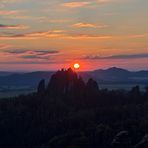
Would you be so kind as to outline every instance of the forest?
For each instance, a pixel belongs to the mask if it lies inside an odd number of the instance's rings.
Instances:
[[[94,79],[90,79],[86,82],[74,71],[70,68],[60,70],[53,74],[50,79],[47,85],[44,79],[40,81],[37,87],[37,91],[28,95],[21,95],[17,97],[13,97],[4,99],[0,99],[0,146],[4,148],[148,148],[148,87],[145,87],[145,91],[141,91],[139,86],[132,87],[130,91],[124,90],[116,90],[100,89],[98,84]]]

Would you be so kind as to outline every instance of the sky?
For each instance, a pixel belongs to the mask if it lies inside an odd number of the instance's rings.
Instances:
[[[148,7],[148,0],[0,0],[0,71],[15,71],[54,70],[70,67],[73,63],[78,62],[81,66],[80,70],[90,70],[103,68],[104,69],[111,67],[116,67],[125,68],[131,70],[141,70],[143,69],[148,70],[148,12],[147,5]]]

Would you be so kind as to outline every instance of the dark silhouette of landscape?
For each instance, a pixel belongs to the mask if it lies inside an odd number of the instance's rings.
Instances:
[[[105,69],[107,70],[100,69],[92,71],[77,72],[78,75],[82,77],[85,82],[85,83],[91,78],[95,80],[99,85],[101,89],[107,88],[111,90],[114,89],[123,89],[128,90],[132,87],[137,85],[141,86],[141,89],[145,89],[144,88],[148,83],[148,72],[147,70],[139,71],[130,71],[123,69],[115,67],[111,67],[113,68]],[[26,92],[27,94],[36,90],[36,87],[41,79],[45,79],[46,86],[51,77],[55,72],[56,71],[37,71],[35,72],[23,72],[25,73],[19,72],[21,73],[15,72],[0,72],[0,95],[1,99],[4,93],[4,97],[5,96],[15,96],[20,94],[24,94]]]
[[[82,76],[84,80],[89,80],[87,79],[91,78],[95,79],[98,83],[105,83],[109,84],[114,83],[127,83],[132,84],[130,83],[137,84],[135,83],[147,84],[148,82],[148,70],[136,71],[128,71],[128,70],[115,67],[111,67],[113,68],[105,69],[100,69],[92,71],[86,71],[78,72],[78,75]],[[12,72],[0,72],[0,85],[25,85],[36,86],[39,80],[43,78],[44,79],[47,81],[48,81],[55,71],[38,71],[34,72],[26,72],[22,73]]]
[[[101,78],[105,77],[112,78],[110,82],[115,83],[119,83],[122,79],[122,82],[132,82],[133,76],[138,77],[142,75],[146,78],[148,75],[146,71],[136,72],[130,72],[122,69],[114,68],[108,69],[107,72],[104,70],[100,70],[88,73],[84,73],[78,74],[70,68],[66,70],[63,69],[49,75],[49,80],[47,84],[47,79],[41,79],[38,83],[36,92],[25,95],[21,95],[17,97],[11,97],[3,99],[0,99],[0,145],[4,148],[79,148],[148,148],[148,86],[142,92],[138,85],[127,91],[123,90],[116,90],[100,89],[99,84],[94,78],[89,76],[94,76],[99,73]],[[16,77],[26,76],[27,74],[14,74],[5,77]],[[146,80],[144,84],[148,84]],[[34,76],[36,73],[32,73]],[[114,74],[114,77],[110,76]],[[104,80],[105,82],[110,80]]]

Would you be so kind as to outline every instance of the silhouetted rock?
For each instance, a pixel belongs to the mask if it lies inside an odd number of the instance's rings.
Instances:
[[[38,94],[45,94],[45,88],[46,90],[45,85],[45,80],[44,79],[40,81],[37,89]]]
[[[77,74],[73,71],[72,70],[70,67],[68,70],[61,69],[63,70],[59,71],[52,75],[52,76],[48,85],[48,89],[47,87],[48,92],[52,95],[56,95],[59,96],[64,94],[72,90],[76,84],[78,80],[78,78]]]

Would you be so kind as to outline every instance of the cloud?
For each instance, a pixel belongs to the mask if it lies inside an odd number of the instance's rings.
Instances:
[[[23,25],[8,25],[0,24],[0,29],[25,29],[29,28],[29,26]]]
[[[22,34],[15,34],[11,35],[5,34],[0,34],[0,39],[3,40],[7,40],[22,39],[28,40],[32,39],[45,38],[49,38],[60,37],[64,34],[62,33],[66,31],[63,30],[47,30],[49,31],[34,32]]]
[[[9,47],[10,47],[10,45],[4,44],[0,44],[0,49],[5,49]]]
[[[42,18],[38,21],[43,22],[56,23],[66,23],[72,21],[69,19],[56,19],[58,20],[55,19],[51,20],[53,19],[49,20],[48,18],[43,18],[42,20]],[[39,18],[38,17],[38,19],[39,19]]]
[[[28,54],[29,53],[30,54],[43,55],[56,54],[60,52],[56,50],[35,50],[21,49],[8,49],[10,50],[6,50],[3,52],[14,54]]]
[[[34,20],[36,18],[34,17],[20,14],[15,14],[17,15],[11,15],[3,16],[3,18],[7,19],[20,20]]]
[[[65,38],[70,39],[76,39],[74,40],[81,39],[94,39],[102,40],[106,39],[104,40],[108,39],[112,39],[112,36],[108,35],[97,35],[83,34],[73,34],[75,35],[71,35],[65,36]]]
[[[0,15],[3,15],[1,16],[6,15],[12,15],[13,14],[14,15],[18,13],[18,11],[16,10],[0,10]]]
[[[47,50],[47,49],[42,50],[37,49],[33,50],[25,49],[4,49],[3,51],[2,49],[0,53],[3,58],[3,59],[0,60],[0,64],[45,64],[58,63],[55,59],[54,61],[54,57],[60,53],[58,50],[51,49]],[[5,60],[6,59],[8,60]]]
[[[33,20],[38,20],[42,17],[37,17],[29,16],[22,14],[23,11],[23,13],[27,11],[22,10],[0,10],[0,17],[4,19],[9,19],[22,20],[23,19],[24,20],[28,19]]]
[[[106,28],[108,26],[106,25],[100,24],[100,25],[89,23],[77,23],[71,26],[74,26],[72,27],[81,28]]]
[[[98,3],[106,3],[115,2],[117,0],[97,0]],[[119,1],[120,0],[118,0],[118,1]]]
[[[142,38],[146,38],[148,35],[148,33],[131,35],[121,35],[117,36],[109,35],[93,34],[89,34],[85,33],[81,34],[75,33],[69,33],[65,30],[48,30],[46,31],[42,31],[26,33],[22,34],[10,33],[0,33],[0,40],[30,40],[44,38],[53,38],[57,39],[55,38],[66,39],[76,39],[74,40],[81,39],[98,39],[102,40],[105,39],[103,40],[110,39],[131,39]],[[86,25],[87,27],[90,25]]]
[[[2,51],[7,53],[14,54],[22,54],[27,52],[28,51],[30,50],[20,49],[14,49],[16,50],[12,49],[14,50],[9,49],[7,50]]]
[[[8,54],[9,56],[13,56],[18,57],[24,59],[37,59],[46,60],[50,59],[51,55],[55,55],[59,53],[59,51],[55,50],[36,50],[20,49],[11,49],[7,50],[4,50],[3,52]]]
[[[34,55],[22,55],[21,58],[26,59],[36,59],[40,60],[38,59],[43,60],[49,60],[51,58],[46,56],[42,57],[44,56]]]
[[[11,35],[7,34],[0,34],[0,39],[3,40],[14,40],[19,39],[28,40],[32,39],[47,38],[54,38],[69,39],[110,39],[113,37],[109,35],[100,35],[84,34],[70,34],[68,33],[64,30],[47,30],[49,31],[35,32],[23,34],[15,34],[13,35],[9,34]]]
[[[97,55],[91,55],[85,56],[81,59],[94,60],[99,60],[103,59],[101,60],[106,59],[131,59],[144,58],[148,58],[148,53],[144,53],[140,54],[129,54],[125,55],[127,54],[119,55],[105,56],[104,57]]]
[[[81,2],[77,1],[62,3],[64,4],[61,5],[67,8],[78,8],[82,7],[91,6],[99,4],[106,4],[114,2],[119,2],[119,0],[91,0],[91,2],[89,1],[85,1]],[[121,0],[120,1],[121,3]]]
[[[47,30],[49,31],[40,32],[36,32],[25,34],[23,36],[35,38],[40,38],[44,37],[49,38],[59,37],[63,36],[63,35],[65,31],[66,30]]]
[[[148,36],[148,33],[143,33],[145,34],[137,34],[129,35],[126,37],[131,38],[144,38]]]
[[[1,0],[0,2],[0,6],[1,8],[6,7],[6,5],[10,4],[14,4],[19,3],[24,1],[21,0]]]
[[[50,61],[52,60],[48,61],[50,60],[46,61],[39,61],[35,60],[37,61],[0,61],[0,64],[11,64],[9,65],[13,64],[16,65],[14,64],[18,65],[29,64],[55,64],[56,63],[57,65],[58,62],[56,61]],[[61,62],[59,62],[60,63],[61,65]]]
[[[61,5],[68,8],[77,8],[86,6],[92,3],[90,2],[68,2]]]

